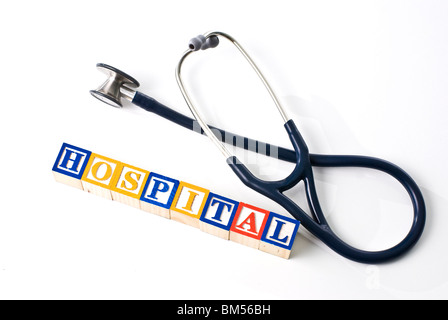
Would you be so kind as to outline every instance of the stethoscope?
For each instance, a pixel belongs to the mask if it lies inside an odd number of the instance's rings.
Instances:
[[[310,154],[307,146],[293,120],[288,116],[271,87],[259,69],[247,53],[235,39],[227,34],[220,32],[209,32],[190,40],[189,49],[183,54],[176,68],[176,80],[187,104],[195,119],[190,118],[169,108],[150,97],[135,90],[139,85],[138,81],[120,70],[105,64],[97,64],[97,68],[106,73],[108,77],[105,83],[96,90],[90,91],[93,96],[115,107],[122,107],[121,98],[123,97],[145,110],[159,115],[186,128],[196,131],[197,122],[202,129],[200,133],[207,135],[223,154],[229,166],[245,185],[271,199],[283,207],[309,231],[337,253],[349,259],[364,263],[380,263],[396,258],[411,249],[419,239],[424,229],[426,214],[423,196],[417,185],[409,175],[396,165],[381,159],[365,156],[343,155],[328,155]],[[184,85],[181,74],[182,64],[187,57],[195,51],[218,47],[220,37],[227,39],[238,49],[255,71],[268,91],[284,121],[284,125],[294,149],[290,150],[236,135],[215,127],[209,126],[204,120],[193,103]],[[361,167],[379,170],[391,175],[401,183],[408,193],[411,199],[414,213],[412,225],[407,235],[396,245],[388,249],[380,251],[366,251],[355,248],[340,239],[331,229],[322,211],[317,195],[312,167]],[[223,143],[226,143],[249,150],[249,146],[256,146],[255,153],[263,149],[263,154],[296,164],[290,176],[278,181],[265,181],[253,175],[245,165],[229,152]],[[304,211],[293,201],[282,193],[297,185],[303,180],[311,216]],[[237,144],[236,141],[244,141],[243,145]],[[231,135],[235,139],[223,139]]]

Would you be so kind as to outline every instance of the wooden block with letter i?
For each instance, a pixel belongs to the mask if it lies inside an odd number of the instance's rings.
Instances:
[[[111,191],[112,199],[137,208],[140,208],[140,197],[142,193],[144,187],[149,174],[149,172],[145,170],[126,164],[120,163],[116,171],[117,172],[112,183],[111,187]]]
[[[92,152],[88,163],[81,180],[83,185],[84,190],[90,193],[100,196],[104,197],[107,199],[112,200],[112,196],[110,190],[115,180],[116,175],[121,163],[118,161],[93,153]]]
[[[91,152],[87,150],[65,143],[63,143],[53,167],[53,173],[56,181],[75,187],[82,190],[83,186],[81,182],[81,178],[88,163]]]
[[[213,193],[210,193],[208,197],[200,218],[200,229],[205,232],[209,233],[229,241],[230,232],[230,228],[235,215],[239,205],[239,202],[229,199]]]
[[[260,244],[260,250],[269,253],[276,255],[283,258],[288,259],[290,255],[292,246],[298,230],[300,222],[297,220],[287,217],[271,212],[270,214],[263,233]]]
[[[231,227],[230,230],[230,240],[253,248],[258,249],[259,247],[260,241],[267,219],[269,215],[269,211],[249,205],[250,204],[240,203]]]
[[[177,190],[180,181],[155,173],[151,172],[149,176],[146,183],[140,198],[140,208],[145,211],[170,219],[170,208]]]
[[[171,219],[194,227],[199,228],[199,220],[201,213],[203,209],[209,193],[209,190],[184,182],[180,182],[179,186],[173,201],[170,209]]]

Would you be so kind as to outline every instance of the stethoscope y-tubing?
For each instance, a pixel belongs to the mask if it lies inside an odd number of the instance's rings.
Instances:
[[[262,152],[267,156],[276,157],[281,160],[293,163],[296,163],[296,154],[291,150],[281,147],[273,146],[270,144],[262,142],[235,134],[210,125],[211,129],[217,133],[220,132],[216,136],[221,139],[221,142],[228,143],[234,146],[253,151],[257,153]],[[154,113],[160,116],[185,128],[206,135],[199,125],[195,125],[196,120],[182,114],[164,105],[153,98],[137,91],[132,101],[132,103],[147,111]]]
[[[407,173],[397,166],[387,161],[372,157],[352,155],[331,155],[309,154],[309,162],[311,166],[322,167],[363,167],[382,171],[392,176],[400,182],[409,194],[413,206],[414,216],[412,225],[406,237],[397,245],[387,250],[372,252],[360,250],[350,246],[336,236],[327,223],[318,200],[311,169],[302,176],[292,179],[289,184],[291,186],[296,184],[301,180],[305,181],[306,194],[311,211],[312,217],[307,214],[294,202],[283,194],[279,188],[274,186],[270,187],[268,182],[262,181],[254,176],[238,161],[228,163],[233,170],[245,184],[265,195],[281,205],[292,215],[304,225],[308,230],[336,252],[352,260],[365,263],[378,263],[393,259],[410,249],[419,239],[424,229],[426,212],[423,196],[418,186]],[[276,157],[281,160],[298,164],[297,151],[307,146],[303,143],[292,141],[296,151],[272,145],[237,135],[215,127],[209,127],[219,133],[219,138],[223,142],[255,152],[261,151],[267,156]],[[198,125],[195,125],[195,120],[176,111],[162,104],[156,100],[140,92],[136,92],[132,103],[147,111],[154,113],[185,128],[204,134]],[[270,152],[275,148],[277,152]]]

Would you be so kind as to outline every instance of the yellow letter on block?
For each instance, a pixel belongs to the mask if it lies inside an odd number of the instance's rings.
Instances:
[[[107,198],[107,199],[112,200],[112,196],[110,190],[113,183],[118,170],[121,164],[120,162],[97,154],[92,153],[88,163],[81,180],[84,190],[90,193]]]
[[[132,166],[127,164],[121,163],[117,169],[117,173],[111,187],[112,199],[135,207],[140,209],[140,200],[139,200],[149,174],[149,172],[145,170]]]
[[[170,209],[171,219],[194,227],[199,228],[199,219],[203,209],[209,193],[209,190],[184,182],[180,182],[179,187],[176,194]]]

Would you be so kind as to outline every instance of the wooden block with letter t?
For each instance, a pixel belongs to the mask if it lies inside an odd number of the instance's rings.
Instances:
[[[201,213],[203,209],[209,193],[209,190],[184,182],[180,182],[179,186],[173,201],[170,209],[171,219],[194,227],[199,228],[199,220]]]
[[[116,171],[117,172],[112,183],[111,187],[111,191],[112,199],[137,208],[140,208],[140,198],[147,179],[149,175],[149,172],[145,170],[126,164],[120,163]]]
[[[267,221],[264,231],[262,235],[259,250],[276,255],[283,258],[288,259],[290,255],[291,249],[299,227],[300,221],[287,217],[271,212]]]
[[[81,182],[81,178],[88,163],[91,152],[87,150],[65,143],[63,143],[53,167],[53,173],[56,181],[60,182],[79,189],[84,190]]]
[[[230,240],[257,249],[259,249],[260,240],[268,217],[269,215],[269,211],[259,208],[253,206],[245,203],[240,203],[231,227],[230,230]]]
[[[229,241],[230,232],[230,228],[234,217],[239,206],[239,202],[235,201],[213,193],[210,193],[208,197],[200,218],[200,229],[205,232],[209,233]]]
[[[101,196],[107,199],[112,200],[112,196],[110,190],[115,180],[116,175],[121,165],[119,161],[114,160],[94,153],[92,153],[88,163],[81,180],[83,185],[84,190],[88,192],[96,195]]]

